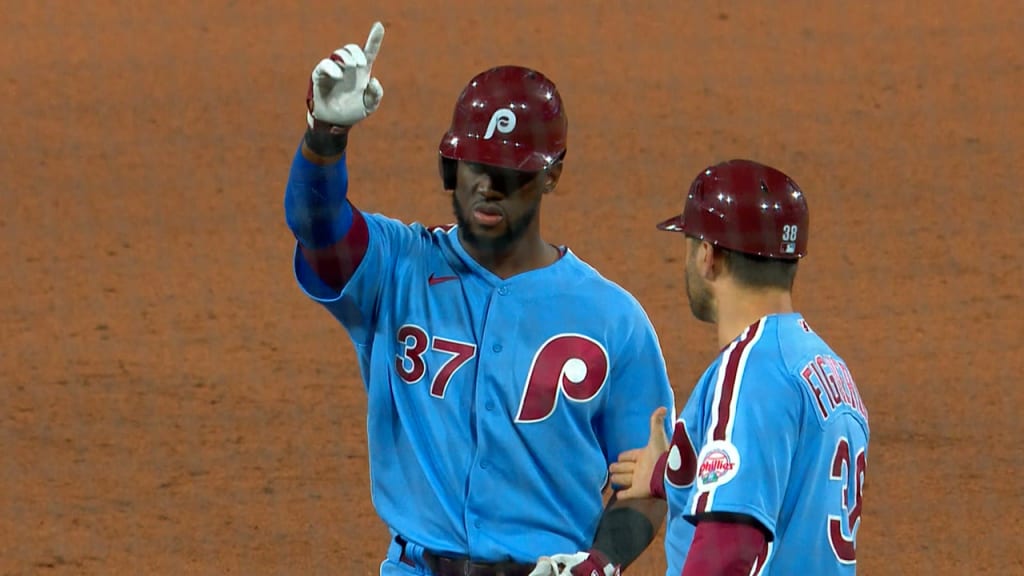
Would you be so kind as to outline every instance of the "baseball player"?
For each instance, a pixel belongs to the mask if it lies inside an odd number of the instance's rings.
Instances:
[[[662,430],[666,409],[652,413],[650,438],[645,448],[625,452],[610,468],[613,483],[629,487],[617,493],[620,499],[667,496],[669,511],[666,545],[668,576],[773,575],[812,574],[819,576],[855,574],[857,533],[861,518],[869,436],[868,412],[846,364],[793,308],[791,293],[799,259],[807,253],[809,214],[803,193],[795,182],[779,170],[749,160],[734,160],[707,167],[693,180],[682,214],[657,225],[661,229],[686,235],[686,287],[691,311],[697,319],[716,325],[721,350],[697,384],[675,424],[671,442]]]
[[[450,126],[438,145],[442,185],[451,193],[456,224],[438,227],[409,224],[358,209],[349,199],[346,153],[351,128],[377,110],[384,90],[372,73],[385,30],[376,22],[364,47],[347,43],[313,68],[307,100],[307,129],[294,157],[284,201],[286,221],[295,237],[294,275],[303,292],[340,321],[355,347],[368,399],[367,428],[372,501],[392,536],[381,575],[496,576],[612,575],[633,562],[651,543],[666,514],[666,503],[602,501],[610,464],[625,449],[646,443],[649,412],[674,401],[657,336],[643,308],[627,291],[605,278],[564,246],[549,244],[540,234],[541,199],[557,185],[566,153],[567,117],[557,86],[539,72],[518,66],[501,66],[476,74],[457,97]]]

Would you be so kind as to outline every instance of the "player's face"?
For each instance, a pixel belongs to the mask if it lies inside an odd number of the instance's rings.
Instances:
[[[698,258],[702,243],[696,239],[687,237],[686,241],[688,254],[685,274],[686,290],[691,311],[698,320],[711,323],[716,322],[716,312],[714,300],[709,284],[701,273]]]
[[[528,173],[465,162],[458,162],[456,189],[452,195],[454,212],[464,240],[477,249],[499,252],[507,250],[532,228],[539,231],[536,223],[545,184],[545,175],[541,173]]]

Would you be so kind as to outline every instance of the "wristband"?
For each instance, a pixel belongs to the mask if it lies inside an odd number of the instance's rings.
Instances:
[[[334,127],[342,129],[337,131],[308,128],[303,139],[308,149],[319,156],[330,158],[342,154],[347,147],[349,127]]]

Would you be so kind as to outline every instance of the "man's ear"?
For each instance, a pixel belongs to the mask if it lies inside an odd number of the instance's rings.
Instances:
[[[723,270],[724,263],[721,257],[721,252],[715,249],[714,245],[702,239],[696,247],[696,255],[695,262],[700,276],[709,281],[712,281],[720,275]]]

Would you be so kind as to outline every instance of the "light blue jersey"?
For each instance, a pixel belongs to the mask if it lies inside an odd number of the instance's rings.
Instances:
[[[567,249],[556,263],[503,280],[474,262],[459,242],[457,227],[430,228],[364,212],[369,238],[366,255],[340,295],[322,284],[297,250],[294,261],[297,281],[309,297],[323,305],[344,326],[356,349],[368,397],[368,435],[372,498],[379,515],[395,535],[438,554],[469,556],[481,562],[512,561],[533,563],[541,555],[590,549],[603,508],[602,491],[608,478],[607,467],[624,451],[647,443],[649,415],[659,406],[675,407],[657,336],[642,307],[628,292],[602,276]]]
[[[665,480],[670,515],[665,542],[669,576],[680,576],[693,535],[693,518],[708,512],[740,513],[757,519],[772,535],[766,558],[761,558],[754,574],[767,575],[813,574],[819,576],[856,574],[856,538],[861,513],[869,434],[867,410],[847,366],[797,313],[766,316],[753,324],[723,350],[700,379],[675,426]]]

